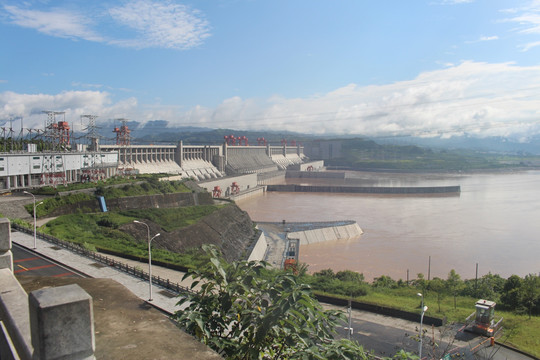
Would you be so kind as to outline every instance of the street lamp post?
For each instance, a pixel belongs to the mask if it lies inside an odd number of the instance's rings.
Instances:
[[[148,253],[149,278],[149,301],[153,301],[152,292],[152,278],[151,259],[151,243],[156,237],[160,236],[160,233],[158,233],[151,238],[150,237],[150,231],[149,227],[146,223],[135,220],[132,222],[136,223],[141,224],[146,226],[147,230]]]
[[[427,306],[424,306],[424,297],[422,293],[417,293],[417,295],[421,297],[421,313],[420,326],[419,335],[420,339],[419,344],[419,359],[421,360],[422,358],[423,338],[422,328],[424,315],[428,308]]]
[[[40,202],[40,203],[36,205],[36,200],[35,195],[27,191],[23,191],[23,193],[30,195],[33,197],[33,213],[34,229],[33,233],[34,237],[34,244],[33,248],[36,249],[37,247],[36,226],[36,207],[42,204],[44,202]]]

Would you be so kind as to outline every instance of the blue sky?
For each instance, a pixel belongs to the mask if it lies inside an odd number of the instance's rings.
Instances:
[[[46,119],[43,110],[66,111],[66,120],[81,128],[80,116],[84,114],[98,115],[97,121],[124,118],[144,123],[153,120],[167,120],[171,126],[204,126],[216,128],[286,130],[322,134],[353,134],[373,136],[417,135],[446,137],[465,133],[480,136],[496,135],[507,136],[523,141],[540,132],[540,0],[223,0],[176,1],[0,0],[0,124],[11,118],[23,117],[25,127],[41,127]]]

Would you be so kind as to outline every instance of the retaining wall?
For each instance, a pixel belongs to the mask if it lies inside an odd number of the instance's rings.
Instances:
[[[230,195],[230,189],[233,182],[237,182],[240,188],[240,191],[244,191],[253,188],[257,186],[257,173],[248,174],[228,177],[214,180],[201,181],[196,184],[205,189],[210,193],[212,192],[215,186],[219,186],[221,188],[223,197],[226,197]]]
[[[260,235],[253,248],[247,260],[248,261],[260,261],[264,259],[268,248],[268,244],[265,237],[264,233],[260,230]]]
[[[300,231],[290,232],[288,237],[292,239],[300,239],[300,245],[307,245],[327,241],[351,239],[359,236],[364,232],[355,221],[353,224],[341,225]]]
[[[237,201],[257,196],[263,195],[266,189],[265,186],[256,186],[258,187],[248,189],[240,192],[239,194],[230,196],[231,201],[232,200]]]
[[[287,170],[286,178],[310,178],[333,179],[345,179],[347,175],[343,172],[336,172],[314,171],[303,171],[291,170]]]
[[[69,359],[76,360],[80,359],[91,360],[95,359],[95,334],[92,299],[85,291],[76,284],[58,287],[48,288],[33,291],[27,294],[15,277],[13,273],[11,250],[11,233],[10,222],[3,217],[0,221],[0,251],[3,255],[8,254],[11,260],[11,265],[5,261],[0,266],[0,329],[0,359]]]
[[[127,210],[131,209],[150,208],[170,208],[200,205],[213,205],[213,200],[210,193],[203,192],[199,193],[183,193],[163,194],[127,197],[114,199],[105,199],[106,204],[109,211]],[[76,204],[65,205],[54,210],[47,216],[57,216],[74,213],[78,209],[85,211],[96,212],[100,211],[99,203],[97,199],[95,200],[84,201]]]

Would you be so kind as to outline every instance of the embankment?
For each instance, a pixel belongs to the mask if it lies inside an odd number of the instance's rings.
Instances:
[[[339,193],[350,193],[373,194],[411,195],[411,194],[460,194],[460,186],[417,187],[371,187],[349,186],[325,186],[303,185],[293,185],[267,185],[267,191],[292,192],[316,192]]]
[[[356,221],[348,220],[344,221],[312,222],[258,222],[258,226],[268,235],[267,238],[276,239],[276,241],[268,243],[270,247],[269,252],[274,253],[278,256],[282,256],[286,236],[290,239],[299,239],[301,245],[306,245],[326,241],[354,239],[364,233]]]
[[[293,231],[289,232],[289,239],[300,239],[300,245],[307,245],[322,242],[338,240],[343,240],[355,238],[361,235],[363,232],[359,225],[354,220],[349,222],[341,222],[334,224],[326,224],[326,226],[319,227],[303,230]]]
[[[215,211],[201,219],[196,223],[181,229],[169,232],[160,229],[158,225],[148,220],[144,221],[149,225],[153,232],[161,232],[160,241],[154,242],[153,246],[173,252],[182,253],[194,248],[197,249],[206,244],[213,244],[222,250],[224,256],[227,261],[236,261],[245,259],[249,250],[259,238],[259,234],[256,230],[253,223],[246,212],[242,210],[235,205],[231,204]],[[132,235],[137,239],[144,239],[146,235],[146,229],[133,223],[128,223],[120,227],[120,229]]]

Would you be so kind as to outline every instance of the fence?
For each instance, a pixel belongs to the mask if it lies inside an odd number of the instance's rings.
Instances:
[[[149,278],[149,274],[143,270],[129,265],[122,262],[93,251],[88,250],[77,244],[61,240],[47,234],[36,232],[36,236],[41,239],[62,247],[73,252],[117,269],[126,273],[140,278],[147,281]],[[178,294],[192,291],[189,288],[158,276],[152,276],[152,283],[168,290],[170,290]],[[11,227],[17,230],[28,234],[33,235],[33,230],[29,229],[17,224],[12,223]]]

